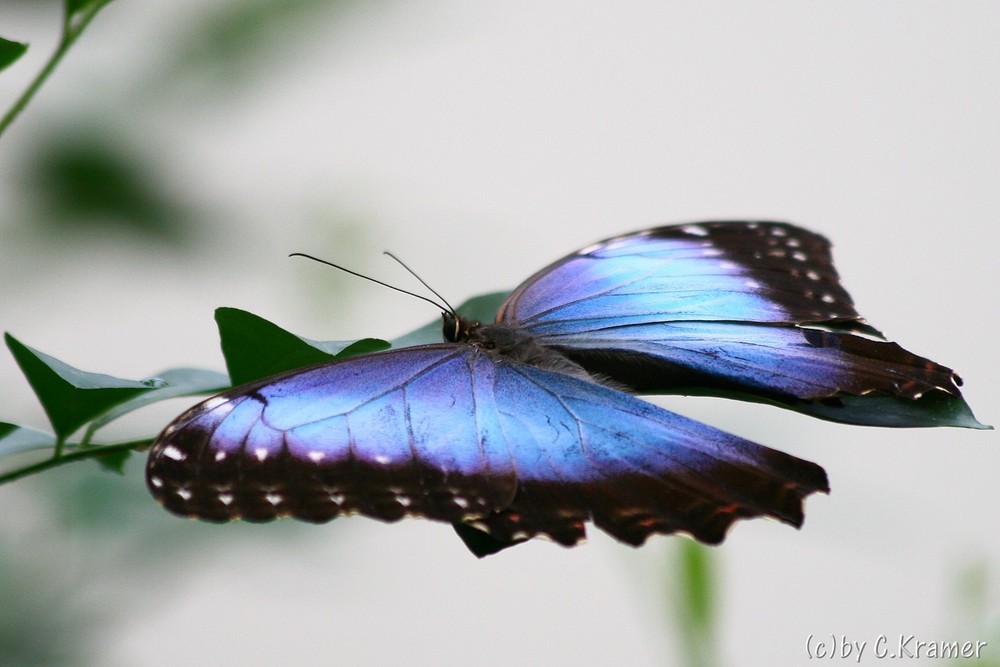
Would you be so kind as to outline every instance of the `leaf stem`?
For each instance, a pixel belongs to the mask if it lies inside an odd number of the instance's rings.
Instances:
[[[151,438],[144,439],[109,445],[78,447],[68,453],[52,457],[28,466],[0,474],[0,485],[68,463],[93,458],[97,458],[104,455],[127,450],[133,450],[152,444]]]
[[[74,22],[73,18],[67,5],[64,11],[62,33],[58,46],[42,69],[22,94],[0,120],[0,137],[27,105],[57,66],[65,54],[94,17],[110,0],[101,0],[80,12],[80,18]]]

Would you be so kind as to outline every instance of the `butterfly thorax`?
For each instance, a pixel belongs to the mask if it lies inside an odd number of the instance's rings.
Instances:
[[[559,372],[592,382],[605,383],[605,378],[595,376],[560,352],[540,343],[537,338],[520,329],[496,324],[485,325],[477,321],[471,321],[446,313],[443,317],[443,336],[448,342],[469,344],[486,351],[495,356],[505,358],[536,367]]]

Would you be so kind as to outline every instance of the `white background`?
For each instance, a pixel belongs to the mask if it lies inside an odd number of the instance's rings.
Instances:
[[[325,339],[399,335],[436,316],[425,305],[284,257],[306,250],[401,284],[408,280],[379,253],[392,248],[452,301],[513,286],[549,261],[595,240],[655,224],[717,218],[773,218],[797,222],[833,239],[838,267],[862,314],[906,347],[959,370],[979,419],[997,422],[1000,368],[996,353],[1000,176],[1000,5],[990,2],[520,3],[428,2],[318,11],[309,30],[276,29],[282,58],[248,70],[157,78],[149,73],[178,71],[179,46],[221,2],[144,3],[120,1],[106,9],[18,123],[0,141],[0,197],[17,204],[19,161],[34,139],[73,109],[97,116],[158,156],[163,178],[197,210],[200,250],[191,256],[116,238],[50,241],[21,233],[16,220],[0,216],[0,325],[28,344],[83,368],[137,379],[177,364],[222,368],[210,312],[222,304],[249,309],[303,335]],[[73,599],[112,617],[91,640],[101,663],[112,665],[243,664],[356,665],[575,664],[663,664],[675,661],[679,649],[670,604],[675,538],[657,538],[638,551],[593,532],[590,544],[569,551],[540,541],[476,562],[446,527],[415,521],[388,526],[360,518],[304,528],[216,528],[206,547],[168,559],[136,560],[109,577],[94,543],[63,539],[34,501],[31,480],[0,488],[0,531],[25,536],[21,552],[71,563]],[[729,665],[806,664],[806,636],[840,634],[870,644],[880,635],[915,634],[918,639],[995,641],[984,654],[1000,660],[997,598],[976,618],[964,617],[959,582],[971,566],[998,575],[997,433],[952,429],[886,430],[825,423],[772,408],[676,397],[663,405],[825,466],[833,494],[810,498],[802,531],[762,520],[739,525],[717,550],[720,654]],[[54,45],[56,14],[0,9],[0,35],[33,42],[28,58],[0,76],[0,104],[6,107]],[[0,354],[1,420],[45,425],[10,357]],[[151,510],[146,528],[183,531],[167,513]],[[138,429],[147,434],[184,406],[182,402]]]

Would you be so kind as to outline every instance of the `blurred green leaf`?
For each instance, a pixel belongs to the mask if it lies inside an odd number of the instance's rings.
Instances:
[[[5,334],[6,343],[43,407],[57,436],[62,441],[83,425],[114,406],[122,403],[135,395],[152,389],[142,383],[101,374],[84,372],[41,352],[22,344],[9,334]]]
[[[65,12],[68,16],[74,14],[102,0],[65,0],[64,6]]]
[[[388,348],[389,342],[373,339],[364,339],[360,341],[343,341],[319,342],[297,336],[254,314],[234,308],[218,308],[215,314],[223,353],[230,376],[234,385],[238,385],[285,371],[320,363],[343,356],[361,353],[366,353]]]
[[[68,21],[72,21],[76,14],[87,12],[94,14],[101,9],[105,5],[109,4],[112,0],[65,0],[64,5],[65,15]]]
[[[178,46],[174,70],[183,77],[193,76],[206,80],[206,92],[217,94],[233,88],[246,77],[259,78],[261,66],[275,63],[279,56],[303,42],[303,33],[320,25],[326,28],[337,23],[340,14],[357,6],[369,11],[380,3],[364,3],[357,0],[286,0],[280,3],[269,0],[245,0],[241,2],[217,3]]]
[[[0,72],[19,59],[27,51],[28,44],[18,42],[0,38]]]
[[[679,634],[685,656],[684,664],[690,667],[709,667],[718,664],[715,646],[715,574],[713,570],[709,548],[692,540],[682,539],[677,541],[677,557],[676,580],[680,589],[674,600],[679,624]]]
[[[51,131],[34,146],[24,161],[22,187],[35,211],[34,221],[48,235],[77,231],[90,231],[102,234],[128,232],[160,242],[182,243],[187,239],[191,215],[165,185],[154,160],[127,142],[123,134],[78,125],[71,131]]]

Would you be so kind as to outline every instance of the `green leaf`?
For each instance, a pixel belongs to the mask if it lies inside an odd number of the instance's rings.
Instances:
[[[132,450],[116,450],[97,457],[97,461],[103,469],[123,475],[124,475],[124,468],[132,453]]]
[[[96,430],[128,413],[156,402],[182,396],[222,392],[231,385],[229,377],[222,373],[205,369],[179,368],[165,371],[143,381],[144,385],[150,387],[150,391],[134,396],[103,414],[91,423],[91,429]]]
[[[390,343],[374,337],[354,341],[318,341],[296,335],[254,314],[239,309],[223,307],[216,310],[215,317],[219,329],[222,349],[233,385],[238,385],[282,372],[358,354],[366,354],[386,349],[442,342],[441,323],[438,319]],[[472,298],[463,303],[457,310],[464,318],[481,321],[492,321],[507,292],[499,292]]]
[[[28,47],[27,44],[0,38],[0,72],[19,59],[26,51]]]
[[[915,399],[890,396],[874,396],[844,397],[840,399],[841,405],[807,404],[790,406],[791,408],[818,418],[845,423],[887,427],[927,427],[950,426],[992,431],[992,426],[982,424],[974,416],[970,407],[963,398],[943,391],[930,391]]]
[[[495,292],[471,298],[460,305],[456,310],[461,317],[470,320],[489,323],[494,321],[500,306],[510,292]],[[396,348],[427,344],[439,343],[443,341],[442,324],[439,318],[423,326],[392,341],[392,346]]]
[[[0,422],[0,457],[2,457],[33,450],[55,448],[56,440],[53,435],[39,431],[30,428],[4,422]]]
[[[847,424],[886,427],[939,427],[944,426],[961,427],[982,430],[993,430],[992,426],[982,424],[976,419],[964,398],[940,390],[928,392],[916,399],[893,396],[866,395],[860,396],[841,396],[830,402],[785,402],[772,398],[766,398],[752,394],[713,387],[676,386],[643,393],[695,396],[707,396],[773,405],[821,419]]]
[[[264,319],[251,313],[233,308],[219,308],[214,315],[219,329],[222,349],[233,385],[238,385],[285,371],[325,362],[335,358],[361,353],[367,353],[388,348],[390,343],[377,339],[364,339],[360,341],[337,341],[321,342],[299,337]]]
[[[22,344],[9,334],[4,334],[7,345],[42,405],[58,438],[64,440],[84,424],[117,405],[140,393],[148,391],[152,388],[142,383],[101,374],[84,372],[52,357]]]

